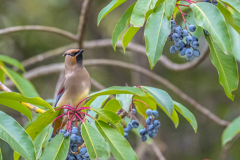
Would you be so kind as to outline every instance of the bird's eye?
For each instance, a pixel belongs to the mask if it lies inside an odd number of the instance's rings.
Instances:
[[[69,55],[72,57],[74,57],[76,55],[73,53]]]

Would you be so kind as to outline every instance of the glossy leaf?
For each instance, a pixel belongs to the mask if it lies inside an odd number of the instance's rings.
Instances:
[[[98,25],[99,25],[101,20],[109,13],[116,8],[126,1],[128,0],[112,0],[108,5],[101,10],[98,16]]]
[[[231,38],[224,18],[221,12],[213,5],[209,3],[200,2],[198,3],[192,3],[190,6],[193,11],[196,24],[204,29],[205,29],[211,34],[213,41],[217,43],[221,48],[224,52],[226,54],[230,54],[231,52],[232,47],[231,42]]]
[[[222,135],[222,146],[224,146],[233,139],[236,135],[240,133],[240,117],[239,117],[235,119],[234,119],[232,123],[225,129]]]
[[[25,96],[30,97],[39,97],[39,96],[32,84],[27,80],[17,73],[12,70],[8,68],[2,67],[0,67],[5,73],[12,81],[16,86],[21,93]]]
[[[30,137],[17,121],[3,112],[1,110],[0,113],[0,138],[8,143],[14,151],[18,152],[20,155],[28,160],[35,160],[36,158],[35,148],[33,143]]]
[[[232,53],[237,61],[240,62],[240,46],[239,44],[240,40],[240,36],[236,30],[234,30],[228,23],[228,29],[229,27],[230,34],[232,41],[232,48],[233,46],[232,51]]]
[[[146,111],[148,108],[148,107],[153,110],[156,110],[157,109],[156,102],[147,97],[134,96],[133,99],[134,101],[133,102],[137,110],[137,112],[145,118],[147,118],[148,117],[146,113]],[[142,101],[144,102],[141,102]]]
[[[163,3],[156,7],[156,8],[153,13],[152,13],[148,19],[146,24],[144,33],[146,46],[146,53],[148,57],[149,62],[152,69],[154,67],[161,56],[162,55],[162,51],[166,42],[167,38],[171,32],[171,29],[170,22],[164,14],[165,8],[165,3]]]
[[[112,43],[114,50],[116,50],[116,46],[117,42],[120,38],[122,34],[129,24],[130,23],[128,19],[131,17],[132,11],[135,4],[135,2],[130,6],[129,7],[126,11],[125,11],[123,15],[118,22],[115,27],[113,32],[112,39]]]
[[[0,68],[0,80],[3,84],[5,82],[5,78],[6,78],[4,71]],[[4,66],[3,62],[1,60],[0,62],[0,66]]]
[[[146,14],[147,13],[149,9],[154,8],[155,5],[157,1],[155,0],[138,0],[136,3],[136,4],[133,9],[132,14],[130,21],[130,24],[134,27],[142,27],[144,25]]]
[[[30,110],[25,106],[19,102],[17,101],[15,101],[3,99],[0,98],[0,104],[4,105],[13,109],[21,113],[27,117],[31,122],[32,120],[32,114]]]
[[[173,112],[174,107],[173,105],[173,101],[172,99],[167,92],[163,91],[163,90],[152,87],[145,86],[141,86],[141,88],[147,92],[154,101],[155,99],[155,101],[159,106],[167,115],[171,117],[171,116]]]
[[[174,102],[174,106],[175,110],[176,110],[190,123],[193,128],[195,132],[196,134],[197,132],[197,122],[194,115],[185,107],[181,104],[175,101]]]
[[[24,102],[32,104],[37,105],[48,108],[53,111],[54,111],[54,110],[50,104],[46,102],[42,99],[39,97],[29,98],[22,95],[18,93],[14,92],[1,92],[0,90],[0,99],[8,100],[17,101]]]
[[[95,92],[89,95],[89,97],[94,97],[102,95],[118,94],[135,94],[141,96],[146,96],[145,92],[139,88],[133,87],[117,86],[112,86],[114,87],[110,87],[97,92]]]
[[[40,115],[34,122],[30,124],[28,128],[27,127],[26,131],[32,139],[33,140],[37,137],[39,133],[55,119],[59,114],[59,110],[55,112],[51,111],[52,110],[47,110],[47,111]]]
[[[26,71],[25,70],[23,66],[19,61],[8,56],[2,55],[0,55],[0,60],[4,62],[14,66],[22,70],[22,71]]]
[[[50,127],[53,127],[50,125],[46,127],[40,132],[40,133],[34,140],[33,142],[36,149],[36,155],[37,159],[39,159],[42,153],[42,148],[43,144],[46,140],[49,141],[49,139],[46,139],[48,138],[48,134],[50,130]]]
[[[239,35],[240,33],[240,18],[239,18],[230,12],[227,8],[224,3],[220,2],[219,1],[217,6],[218,8],[222,13],[225,18],[225,19],[238,33]],[[232,41],[233,42],[234,42],[233,38]]]
[[[106,158],[110,156],[110,152],[109,154],[107,147],[108,148],[107,144],[103,138],[97,130],[88,123],[86,122],[81,125],[81,130],[82,136],[86,145],[88,153],[90,157],[90,159],[102,158]]]
[[[234,9],[239,13],[240,13],[240,2],[237,0],[218,0],[223,2],[229,6],[230,6]]]
[[[122,40],[122,44],[124,52],[125,52],[125,50],[127,46],[134,36],[138,31],[140,28],[141,27],[136,27],[130,26],[130,27],[123,36]]]
[[[119,110],[120,110],[122,106],[121,106],[119,102],[116,98],[112,98],[114,99],[109,100],[103,108],[103,109],[111,111],[115,113]]]
[[[165,0],[165,5],[166,11],[165,9],[165,14],[168,19],[171,19],[176,3],[176,0]]]
[[[179,118],[177,113],[175,109],[174,109],[172,114],[170,118],[174,124],[175,128],[177,128],[179,124]]]
[[[123,135],[124,135],[124,130],[120,122],[121,122],[121,117],[116,114],[116,113],[103,109],[92,108],[92,110],[98,114],[113,126],[117,131]]]
[[[117,93],[116,98],[119,102],[123,109],[127,112],[129,111],[130,106],[132,102],[133,94],[118,94]]]
[[[101,134],[105,139],[108,143],[111,149],[111,151],[116,160],[138,160],[136,153],[134,151],[126,139],[118,132],[108,125],[108,124],[101,121],[96,121],[95,123],[98,129]]]
[[[221,49],[217,44],[213,42],[212,38],[209,36],[205,35],[205,39],[206,39],[209,45],[210,49],[210,58],[213,64],[216,68],[218,72],[219,76],[219,81],[220,83],[223,87],[227,96],[232,100],[234,100],[234,95],[232,95],[232,91],[236,90],[238,86],[238,71],[237,64],[233,55],[225,55]]]
[[[0,160],[3,160],[1,151],[1,147],[0,150]]]
[[[60,134],[59,134],[53,138],[44,150],[41,157],[40,156],[40,160],[66,160],[69,148],[70,142],[70,137],[66,138],[64,138],[62,133]]]

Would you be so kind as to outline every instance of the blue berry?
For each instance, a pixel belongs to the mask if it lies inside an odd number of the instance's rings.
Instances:
[[[68,131],[64,133],[63,136],[64,138],[65,136],[65,138],[69,136],[70,133]]]
[[[161,124],[159,120],[154,120],[154,126],[157,128],[159,128]]]
[[[128,132],[130,131],[126,128],[124,128],[124,132]]]
[[[79,136],[77,136],[77,143],[83,143],[83,139]]]
[[[144,129],[141,129],[139,133],[140,133],[141,136],[146,135],[148,133],[147,129],[143,128]]]
[[[157,110],[153,110],[152,114],[155,118],[159,116],[158,111]]]
[[[192,37],[193,36],[187,36],[186,39],[187,44],[191,44],[193,40]]]
[[[152,138],[156,137],[156,133],[153,131],[152,130],[149,134],[149,137]]]
[[[72,142],[76,142],[77,141],[77,137],[76,134],[71,134],[70,138]]]
[[[127,128],[128,131],[132,131],[133,127],[131,123],[129,123],[126,128]]]
[[[186,55],[186,59],[189,61],[192,61],[194,58],[193,54],[191,55]]]
[[[188,56],[192,56],[192,50],[189,48],[187,48],[185,52],[185,55]]]
[[[78,149],[77,145],[72,145],[71,149],[73,152],[77,152],[78,150]]]
[[[71,156],[70,158],[69,156],[69,160],[75,160],[75,157]]]
[[[175,46],[173,44],[170,48],[170,53],[174,54],[175,52],[176,54]]]
[[[72,131],[73,134],[77,134],[78,132],[78,128],[77,127],[73,127],[72,130]]]
[[[193,49],[193,54],[195,57],[199,57],[200,55],[200,54],[199,50]]]
[[[136,109],[132,109],[132,113],[135,114],[136,114]]]
[[[211,3],[211,1],[209,0],[203,0],[203,2],[206,2]]]
[[[192,44],[192,48],[194,49],[198,49],[199,47],[199,43],[197,41],[193,41]]]
[[[192,36],[192,40],[194,41],[198,41],[198,38],[196,36]]]
[[[79,154],[76,156],[77,160],[83,160],[82,156]]]
[[[206,30],[204,30],[204,32],[206,35],[210,35],[210,33]]]
[[[195,32],[196,28],[196,26],[194,25],[189,25],[189,29],[191,32]]]
[[[146,120],[146,124],[149,125],[152,123],[152,117],[148,117]]]
[[[217,1],[216,0],[212,0],[212,4],[216,6],[217,5]]]
[[[144,143],[147,139],[147,136],[146,135],[142,135],[144,136],[141,136],[141,139]]]
[[[128,133],[125,132],[124,135],[125,138],[128,139]]]
[[[84,158],[89,158],[89,156],[88,152],[87,153],[86,152],[84,156],[86,157]]]
[[[138,128],[139,124],[140,123],[136,120],[132,120],[131,123],[133,128]]]
[[[175,33],[173,33],[172,37],[174,41],[179,40],[179,34]]]
[[[148,126],[148,130],[151,131],[155,129],[155,126],[152,124]]]
[[[80,150],[80,155],[84,155],[87,151],[86,147],[82,147]]]
[[[62,128],[59,132],[59,134],[64,133],[65,133],[65,130],[63,129]]]
[[[182,30],[182,36],[185,37],[188,35],[188,31],[186,30]]]
[[[175,42],[175,46],[180,47],[182,46],[182,42],[179,38],[178,40],[174,41]]]
[[[151,116],[152,114],[152,110],[151,109],[147,109],[146,112],[147,116]]]
[[[184,47],[180,52],[180,55],[183,56],[185,55],[185,52],[187,48]]]
[[[175,50],[178,51],[182,50],[181,49],[181,45],[179,46],[175,46]]]

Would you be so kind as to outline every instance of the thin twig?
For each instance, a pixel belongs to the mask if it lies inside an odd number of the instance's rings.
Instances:
[[[45,111],[45,110],[38,108],[38,107],[28,103],[23,102],[19,102],[24,105],[28,108],[34,111],[35,112],[40,113],[44,113]],[[7,87],[0,81],[0,88],[2,91],[9,92],[13,92]]]
[[[201,56],[190,62],[189,62],[182,64],[178,64],[173,62],[169,60],[166,56],[162,55],[158,62],[160,62],[167,68],[171,70],[178,71],[182,71],[187,70],[193,68],[197,66],[204,60],[205,60],[208,55],[208,46],[206,42],[202,45],[205,47],[201,50]],[[23,61],[22,63],[24,67],[27,67],[36,63],[55,56],[63,54],[63,52],[71,48],[76,48],[78,44],[74,43],[69,45],[68,45],[49,51],[46,52],[42,54],[35,56]],[[104,39],[102,40],[85,41],[83,45],[85,49],[99,48],[106,47],[111,47],[112,43],[111,39]],[[127,47],[127,49],[135,52],[140,53],[146,56],[146,49],[144,46],[137,44],[133,43],[129,43]],[[122,43],[120,41],[117,43],[117,47],[122,47]]]
[[[53,27],[46,26],[32,25],[28,25],[26,26],[18,26],[10,27],[2,29],[0,29],[0,35],[5,35],[16,32],[27,31],[40,31],[54,33],[65,37],[71,40],[76,41],[77,41],[77,36],[69,32],[68,31]]]
[[[156,154],[159,159],[160,160],[166,160],[166,159],[163,155],[161,151],[156,145],[152,139],[151,144],[151,145]]]
[[[88,60],[85,60],[84,63],[85,66],[98,65],[105,65],[116,66],[128,69],[139,72],[161,83],[176,94],[182,99],[187,102],[199,111],[217,124],[221,126],[227,126],[230,122],[223,120],[218,117],[208,109],[197,102],[192,98],[178,88],[167,80],[160,76],[144,68],[137,65],[115,60],[103,59],[92,59]],[[59,63],[57,64],[53,64],[45,66],[38,67],[24,74],[24,78],[30,79],[35,78],[39,76],[46,75],[58,72],[65,68],[63,63]],[[7,85],[10,82],[6,82]]]
[[[86,28],[87,19],[87,15],[89,11],[92,0],[84,0],[83,4],[82,2],[81,14],[79,18],[79,23],[77,36],[78,38],[78,47],[79,49],[83,48],[83,41]]]

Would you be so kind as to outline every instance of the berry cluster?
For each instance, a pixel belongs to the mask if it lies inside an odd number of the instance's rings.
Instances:
[[[78,151],[78,149],[84,142],[84,141],[81,136],[81,131],[79,132],[77,127],[72,127],[72,128],[71,132],[70,130],[68,131],[63,129],[59,131],[59,135],[61,133],[63,133],[63,137],[68,138],[66,137],[70,136],[70,142],[69,151],[66,160],[90,160],[89,155],[87,151],[86,147],[81,147],[80,151]],[[77,134],[79,133],[79,135]]]
[[[194,59],[194,57],[199,57],[200,55],[200,53],[198,49],[199,47],[198,38],[195,36],[191,36],[186,29],[183,29],[179,26],[178,26],[174,20],[171,20],[171,28],[172,34],[171,32],[170,37],[171,41],[173,38],[175,46],[174,44],[170,48],[170,53],[175,53],[178,51],[179,51],[181,56],[186,56],[186,59],[190,61]],[[196,26],[194,25],[189,25],[189,29],[191,32],[195,32],[196,28]],[[183,41],[184,39],[185,38],[186,43]]]
[[[147,109],[146,112],[146,113],[148,117],[146,120],[146,127],[140,130],[141,139],[144,143],[147,139],[147,135],[149,135],[150,138],[152,138],[156,137],[156,135],[161,124],[159,120],[155,120],[153,119],[159,116],[158,113],[158,111],[156,110]]]
[[[128,138],[128,133],[130,130],[131,132],[133,128],[138,128],[139,126],[139,122],[137,120],[133,120],[128,124],[127,125],[125,129],[124,127],[124,136],[127,140]],[[135,114],[136,113],[136,109],[132,109],[132,114]]]
[[[217,4],[217,0],[212,0],[212,4],[216,6]],[[206,2],[211,3],[211,1],[209,0],[203,0],[203,2]]]

